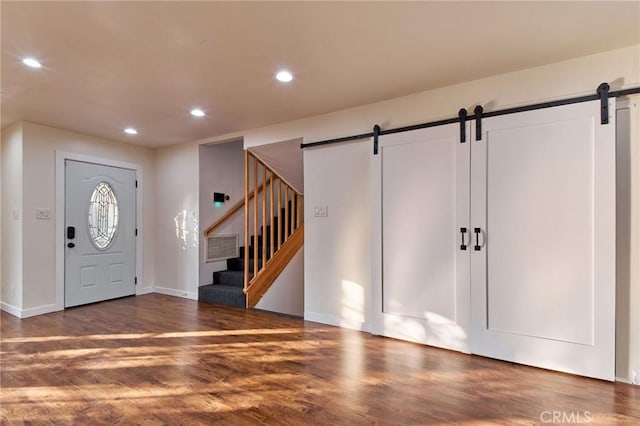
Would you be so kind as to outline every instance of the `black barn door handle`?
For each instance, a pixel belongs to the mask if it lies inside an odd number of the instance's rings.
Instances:
[[[461,238],[461,242],[460,249],[464,251],[467,250],[467,246],[465,243],[465,234],[467,233],[467,229],[466,227],[462,227],[460,228]]]
[[[479,235],[481,231],[481,229],[477,227],[475,229],[474,227],[475,239],[476,242],[474,248],[475,251],[479,251],[481,250],[481,246],[479,244]]]

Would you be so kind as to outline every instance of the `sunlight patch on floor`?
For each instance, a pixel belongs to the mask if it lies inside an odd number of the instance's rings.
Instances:
[[[32,343],[56,341],[81,340],[117,340],[132,339],[155,338],[169,338],[202,337],[232,336],[255,335],[292,334],[308,331],[302,328],[289,328],[287,329],[250,329],[228,330],[214,330],[192,331],[177,332],[155,333],[135,333],[75,336],[64,336],[66,335],[54,336],[20,337],[2,339],[2,343]],[[327,328],[314,328],[312,332],[335,332],[335,329]]]
[[[191,354],[208,357],[215,356],[231,356],[240,357],[244,360],[264,363],[309,360],[317,357],[299,351],[312,351],[317,348],[335,348],[339,343],[334,340],[307,340],[303,343],[297,340],[287,341],[239,342],[226,342],[206,344],[184,344],[178,341],[177,345],[159,346],[136,346],[64,349],[31,353],[13,353],[4,351],[2,368],[3,372],[14,372],[39,368],[49,368],[59,363],[61,367],[71,367],[81,370],[101,370],[142,367],[177,366],[193,362]]]

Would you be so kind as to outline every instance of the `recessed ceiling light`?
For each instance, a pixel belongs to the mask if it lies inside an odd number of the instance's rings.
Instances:
[[[35,68],[41,68],[42,66],[40,62],[33,58],[25,58],[22,60],[23,64],[24,64],[30,67]]]
[[[205,116],[205,112],[203,110],[196,108],[194,109],[192,109],[190,113],[192,113],[190,114],[197,117],[201,117]]]
[[[138,134],[138,131],[134,128],[129,127],[129,128],[124,129],[124,132],[128,134],[133,135]]]
[[[293,80],[293,76],[290,72],[285,70],[280,70],[276,75],[276,79],[282,82],[289,82]]]

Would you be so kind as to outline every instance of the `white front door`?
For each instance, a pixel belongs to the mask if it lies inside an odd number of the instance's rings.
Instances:
[[[136,172],[132,170],[82,162],[66,160],[65,167],[65,308],[135,294],[136,184]]]
[[[482,121],[482,140],[476,141],[472,136],[471,209],[471,227],[474,232],[471,255],[472,353],[525,364],[609,380],[614,380],[615,320],[615,118],[611,113],[609,124],[600,125],[600,103],[595,101],[491,118]],[[615,101],[610,101],[609,111],[615,112]]]
[[[374,194],[379,200],[381,208],[375,225],[381,260],[381,270],[376,273],[378,281],[373,309],[376,319],[373,331],[378,334],[460,351],[468,352],[469,300],[469,184],[470,144],[467,125],[467,142],[460,143],[460,125],[453,124],[380,137],[380,154],[374,157],[376,172]]]

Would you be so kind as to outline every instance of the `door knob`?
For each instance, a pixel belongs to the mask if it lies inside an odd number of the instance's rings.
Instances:
[[[72,242],[69,242],[67,245],[67,247],[72,248],[76,247],[74,246],[76,245]]]

